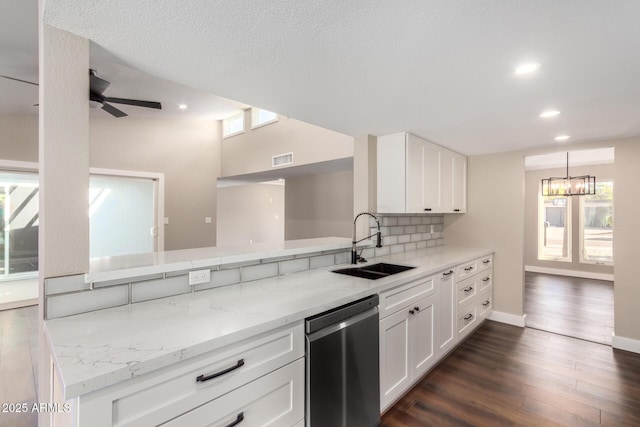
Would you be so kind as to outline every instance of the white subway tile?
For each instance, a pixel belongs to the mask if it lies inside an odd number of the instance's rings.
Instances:
[[[375,255],[375,253],[374,248],[366,248],[368,249],[364,249],[360,255],[365,259],[374,257]]]
[[[397,226],[398,224],[398,217],[393,216],[389,216],[387,217],[383,217],[383,223],[381,223],[385,226]]]
[[[422,218],[422,224],[428,225],[432,223],[432,221],[431,217],[427,216],[423,217]]]
[[[422,240],[428,240],[432,239],[433,236],[429,233],[428,232],[426,233],[422,233]]]
[[[398,236],[387,236],[382,239],[382,244],[385,245],[390,245],[397,244],[398,242]]]
[[[375,256],[378,257],[382,256],[389,255],[391,246],[384,246],[381,248],[375,248]]]
[[[418,225],[416,228],[416,232],[419,233],[424,233],[428,231],[428,226],[426,225]]]
[[[349,251],[350,252],[345,252],[337,253],[333,256],[335,256],[335,264],[341,264],[350,263],[351,261],[351,252]]]
[[[83,291],[61,295],[47,297],[46,304],[46,315],[47,319],[51,319],[104,309],[128,304],[129,300],[129,287],[127,284],[88,291]]]
[[[310,265],[309,258],[302,258],[288,261],[284,261],[279,263],[279,274],[281,275],[293,273],[308,270]]]
[[[411,237],[409,234],[406,234],[398,236],[398,243],[406,243],[411,241]]]
[[[397,235],[404,234],[404,226],[392,226],[394,227],[390,227],[390,235]]]
[[[83,273],[78,275],[74,275],[50,278],[45,279],[45,295],[51,295],[70,292],[85,290],[89,289],[90,284],[85,282]]]
[[[405,252],[409,251],[413,251],[417,249],[417,246],[415,242],[411,243],[406,243],[404,246],[404,248]]]
[[[241,269],[241,281],[245,282],[262,279],[264,278],[273,277],[278,275],[278,263],[269,263],[265,264],[243,267]]]
[[[194,286],[196,291],[207,289],[235,284],[240,282],[240,270],[238,267],[237,269],[214,271],[211,274],[211,282]]]
[[[417,232],[417,226],[413,225],[409,226],[405,226],[404,229],[404,233],[407,234],[412,234]]]
[[[422,240],[422,235],[421,233],[417,233],[415,234],[411,234],[411,242],[416,242]]]
[[[333,265],[335,261],[335,259],[334,255],[324,255],[320,256],[310,257],[310,268],[312,269],[329,266]]]
[[[404,244],[397,244],[399,245],[394,245],[390,246],[390,250],[391,254],[399,253],[404,252]]]
[[[427,247],[435,247],[436,245],[436,240],[434,239],[430,240],[428,240],[427,243]]]
[[[191,287],[189,286],[188,275],[163,279],[140,282],[132,284],[132,302],[134,303],[163,297],[191,292]]]
[[[414,216],[410,217],[410,224],[413,225],[418,225],[422,223],[422,217],[420,216]]]
[[[398,217],[398,225],[402,225],[402,226],[406,225],[410,225],[411,221],[411,217],[407,216],[400,216],[402,217]]]
[[[419,249],[423,249],[427,247],[427,241],[423,240],[416,243],[416,248]]]

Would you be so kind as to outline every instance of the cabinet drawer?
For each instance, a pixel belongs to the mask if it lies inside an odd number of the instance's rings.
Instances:
[[[470,303],[475,297],[478,293],[479,282],[481,283],[480,279],[476,277],[472,277],[457,284],[457,309],[459,310]]]
[[[414,280],[379,294],[379,316],[381,319],[398,311],[406,308],[425,297],[435,293],[435,289],[434,276],[430,276]]]
[[[492,255],[488,255],[479,259],[477,262],[478,272],[487,270],[492,268],[493,262],[493,257]]]
[[[477,287],[478,293],[483,293],[492,286],[492,273],[490,270],[480,274],[479,275],[479,279],[477,281],[478,286]]]
[[[478,264],[479,260],[474,260],[467,263],[460,265],[456,268],[456,281],[459,282],[468,278],[476,274],[478,270]]]
[[[476,304],[471,304],[463,310],[459,311],[457,317],[457,331],[459,339],[465,336],[473,330],[478,321],[477,316]]]
[[[295,325],[259,335],[221,349],[172,366],[170,370],[162,370],[145,382],[145,386],[137,387],[135,392],[113,400],[113,426],[154,426],[212,400],[253,380],[304,356],[304,331],[302,322]]]
[[[239,425],[243,427],[270,426],[295,426],[304,416],[304,359],[300,359],[295,362],[277,370],[221,397],[205,404],[162,425],[167,427],[198,426],[209,426],[222,427],[232,425]]]
[[[477,305],[477,313],[480,320],[484,319],[491,313],[492,309],[492,297],[491,288],[489,288],[488,292],[481,294],[478,300]]]

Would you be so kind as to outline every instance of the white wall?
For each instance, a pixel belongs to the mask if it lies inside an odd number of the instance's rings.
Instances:
[[[279,115],[279,121],[250,130],[251,113],[248,109],[245,114],[245,133],[222,139],[221,151],[223,160],[221,175],[225,177],[265,171],[273,169],[271,165],[272,156],[293,152],[294,162],[292,166],[296,166],[349,157],[353,156],[353,141],[352,137]]]
[[[280,242],[284,241],[284,222],[285,218],[284,211],[284,185],[278,185],[265,183],[220,187],[217,191],[217,246],[238,245],[244,245],[253,243]]]

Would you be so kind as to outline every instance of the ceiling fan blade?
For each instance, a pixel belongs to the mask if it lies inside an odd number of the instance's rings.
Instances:
[[[12,77],[1,75],[0,76],[0,77],[16,81],[33,85],[38,86],[38,83],[36,83]]]
[[[102,109],[117,118],[127,116],[127,114],[120,110],[106,103],[104,103],[102,107]]]
[[[136,106],[157,109],[162,109],[161,103],[157,102],[128,99],[119,98],[105,97],[105,101],[116,103]]]
[[[98,94],[102,94],[109,86],[111,83],[107,81],[100,78],[95,75],[95,70],[90,70],[90,91]]]

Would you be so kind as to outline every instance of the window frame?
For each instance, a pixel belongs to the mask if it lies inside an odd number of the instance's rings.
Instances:
[[[227,118],[222,120],[222,139],[227,138],[244,133],[246,129],[246,123],[245,112],[243,111],[233,115]],[[238,119],[242,119],[242,129],[234,132],[229,132],[230,123]]]
[[[613,242],[614,236],[612,236],[612,261],[603,261],[589,260],[585,259],[584,252],[585,247],[584,240],[584,210],[585,198],[581,197],[579,204],[578,236],[579,244],[579,254],[578,259],[579,263],[584,264],[593,265],[614,266],[615,258],[613,251]],[[614,201],[613,197],[615,197],[615,180],[612,178],[607,178],[605,179],[600,179],[596,182],[611,182],[612,184],[613,192],[611,204],[612,212],[614,216],[614,224],[612,228],[612,233],[614,233],[615,225]],[[597,188],[597,183],[596,184],[596,190]]]
[[[278,122],[279,118],[278,114],[274,112],[256,107],[252,107],[251,112],[251,128],[252,130],[260,127],[268,125],[272,123]],[[258,122],[258,118],[261,110],[263,111],[271,113],[275,115],[275,118],[267,121],[262,122]]]
[[[542,194],[541,183],[540,185],[538,195],[538,227],[537,231],[538,243],[537,259],[540,261],[548,261],[569,263],[573,263],[572,251],[573,253],[572,242],[573,237],[572,230],[573,226],[572,221],[572,207],[571,198],[566,196],[543,196]],[[544,238],[545,228],[543,219],[546,219],[545,203],[544,200],[546,197],[553,198],[562,198],[566,199],[565,208],[565,212],[564,227],[567,233],[566,243],[567,247],[567,257],[557,257],[544,255]]]

